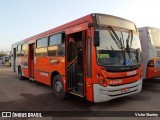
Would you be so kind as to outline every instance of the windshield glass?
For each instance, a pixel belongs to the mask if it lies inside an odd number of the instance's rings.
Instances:
[[[129,31],[127,32],[119,31],[115,31],[114,30],[115,34],[109,29],[105,30],[99,30],[100,40],[100,45],[96,48],[97,50],[97,60],[99,65],[110,66],[129,66],[136,65],[140,63],[141,63],[141,49],[140,45],[139,36],[138,35],[133,33]]]

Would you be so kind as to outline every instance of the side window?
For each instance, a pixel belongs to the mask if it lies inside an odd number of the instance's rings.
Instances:
[[[21,45],[18,45],[17,48],[17,57],[20,57],[21,55]]]
[[[58,54],[57,52],[58,56],[65,56],[65,45],[59,45],[58,48]]]
[[[63,33],[59,33],[57,34],[51,35],[49,39],[48,55],[49,56],[64,56],[65,55],[65,51],[64,38],[64,34]]]
[[[48,38],[46,37],[42,38],[37,40],[37,48],[43,47],[47,47],[48,45]]]
[[[18,45],[17,47],[17,51],[21,51],[21,45]]]
[[[57,46],[52,46],[48,47],[48,56],[65,56],[65,45],[55,45]]]
[[[22,51],[24,51],[28,50],[28,44],[26,43],[22,45]]]
[[[58,45],[60,45],[62,42],[62,34],[60,33],[61,34],[57,34],[50,36],[49,41],[49,46]]]
[[[48,37],[43,37],[45,38],[38,39],[37,42],[36,55],[38,57],[47,56],[47,51],[48,41]]]
[[[28,44],[26,43],[22,45],[22,53],[25,58],[29,57],[28,56]]]
[[[43,48],[37,48],[36,51],[36,56],[38,57],[42,57],[47,56],[47,47]]]
[[[56,56],[57,54],[58,46],[52,46],[48,47],[48,56]]]

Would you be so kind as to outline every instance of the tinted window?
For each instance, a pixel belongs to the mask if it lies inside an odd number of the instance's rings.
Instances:
[[[22,56],[26,57],[27,59],[28,55],[28,44],[26,43],[22,45]]]
[[[47,37],[39,39],[37,41],[37,48],[43,47],[47,47],[48,45],[48,41]]]
[[[47,48],[37,48],[36,51],[36,56],[40,57],[47,56]]]
[[[27,51],[28,49],[28,44],[26,43],[22,45],[22,51]]]
[[[57,54],[58,46],[51,46],[53,47],[48,47],[48,56],[56,56]]]
[[[60,33],[61,34],[57,34],[50,36],[49,42],[49,46],[58,45],[60,45],[62,42],[62,34]]]
[[[48,47],[48,56],[64,56],[65,54],[65,45],[60,45],[58,46],[54,46]]]
[[[20,57],[21,55],[21,45],[18,45],[17,48],[17,57]]]
[[[65,45],[61,45],[59,46],[58,47],[58,56],[65,56]]]

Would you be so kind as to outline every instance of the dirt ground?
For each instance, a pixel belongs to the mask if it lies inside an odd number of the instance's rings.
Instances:
[[[10,67],[7,67],[0,65],[0,111],[160,111],[160,78],[158,79],[154,79],[146,81],[144,81],[143,85],[143,89],[140,93],[133,95],[120,98],[112,100],[107,102],[94,104],[76,96],[71,95],[68,99],[64,100],[60,100],[56,99],[52,92],[51,88],[45,85],[27,80],[18,80],[17,75],[16,73],[12,72]],[[87,119],[93,119],[91,118],[84,118]],[[99,118],[92,118],[95,119],[101,119]],[[50,119],[55,119],[53,118],[47,118]],[[70,118],[71,120],[75,118]],[[128,118],[123,119],[124,120]]]

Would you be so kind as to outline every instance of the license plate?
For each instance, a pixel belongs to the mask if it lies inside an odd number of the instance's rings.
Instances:
[[[130,91],[130,88],[124,88],[120,90],[122,91],[120,92],[125,93]]]

